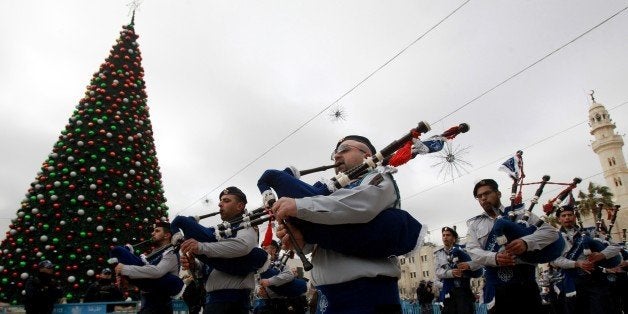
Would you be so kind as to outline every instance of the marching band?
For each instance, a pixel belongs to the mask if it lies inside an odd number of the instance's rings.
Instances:
[[[403,313],[397,283],[401,275],[397,257],[411,252],[422,244],[425,231],[421,223],[401,208],[399,190],[393,176],[398,166],[420,154],[438,151],[444,142],[468,130],[468,125],[461,124],[428,141],[420,141],[419,136],[429,130],[429,124],[422,122],[416,128],[378,152],[365,136],[347,135],[337,143],[332,155],[333,165],[302,171],[291,168],[264,171],[257,184],[262,197],[262,207],[246,212],[247,197],[238,187],[228,187],[220,193],[220,211],[196,217],[176,216],[170,224],[164,222],[155,227],[153,242],[158,247],[147,257],[137,257],[127,247],[116,247],[110,252],[116,272],[141,289],[144,297],[142,313],[172,313],[172,307],[155,310],[153,296],[158,295],[164,305],[183,292],[183,281],[178,278],[179,266],[188,273],[206,298],[188,306],[202,307],[204,313],[366,313]],[[522,313],[526,312],[579,313],[627,313],[619,306],[625,306],[626,263],[623,259],[628,253],[607,235],[614,224],[618,207],[608,229],[599,222],[591,229],[576,225],[579,210],[574,206],[572,191],[581,180],[577,177],[543,207],[543,218],[532,212],[546,184],[556,184],[543,177],[527,210],[516,192],[524,183],[520,150],[516,155],[520,174],[512,176],[511,206],[503,207],[498,183],[492,179],[480,180],[473,188],[473,193],[484,213],[467,220],[466,247],[458,244],[456,228],[442,227],[443,247],[435,252],[436,276],[442,284],[438,301],[445,313],[473,313],[475,300],[469,285],[470,278],[484,277],[483,301],[491,313]],[[257,226],[266,222],[277,222],[276,236],[282,247],[274,240],[260,249]],[[300,179],[301,175],[333,168],[337,174],[333,179],[309,184]],[[286,264],[287,256],[295,254],[300,258],[311,279],[299,278]],[[219,214],[223,222],[215,227],[201,226],[200,219]],[[309,308],[305,296],[309,286],[315,287],[316,309]],[[551,278],[537,272],[537,265],[549,263]],[[550,225],[550,214],[555,214],[561,229]],[[159,267],[163,261],[168,261],[167,268]],[[289,250],[280,257],[281,248]]]

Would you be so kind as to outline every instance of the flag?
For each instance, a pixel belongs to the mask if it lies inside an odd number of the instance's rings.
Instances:
[[[506,172],[513,180],[519,180],[522,176],[523,161],[522,160],[521,155],[518,151],[514,156],[510,158],[500,165],[498,170]]]

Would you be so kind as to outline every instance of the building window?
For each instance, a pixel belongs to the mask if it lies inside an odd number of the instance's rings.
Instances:
[[[615,177],[614,180],[615,186],[618,187],[622,186],[623,185],[620,177]]]
[[[616,162],[614,157],[612,157],[608,158],[608,160],[609,166],[613,166],[616,165]]]
[[[423,277],[427,277],[425,278],[429,277],[429,271],[423,271],[422,274],[423,272]]]

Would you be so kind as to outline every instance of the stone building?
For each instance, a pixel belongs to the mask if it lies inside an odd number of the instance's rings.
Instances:
[[[620,207],[615,225],[612,230],[613,239],[617,241],[625,241],[626,231],[628,228],[628,170],[622,148],[624,144],[622,136],[618,134],[613,130],[617,127],[612,120],[609,113],[603,105],[596,102],[592,91],[591,96],[592,103],[589,109],[588,120],[590,128],[590,134],[596,138],[591,143],[592,150],[598,155],[606,184],[610,189],[613,194],[613,202]],[[606,221],[607,227],[609,222]]]

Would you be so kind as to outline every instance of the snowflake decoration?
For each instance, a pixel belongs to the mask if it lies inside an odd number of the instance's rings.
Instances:
[[[342,120],[346,120],[346,115],[345,111],[342,107],[338,106],[329,114],[330,119],[335,122]]]
[[[468,153],[470,146],[462,147],[458,145],[454,147],[450,142],[446,142],[442,150],[432,157],[440,160],[432,165],[432,167],[440,166],[441,168],[438,174],[439,178],[442,174],[443,179],[446,180],[450,177],[452,181],[457,177],[462,177],[463,172],[470,173],[465,167],[472,167],[472,164],[461,158]]]
[[[133,0],[125,6],[129,7],[129,15],[133,14],[134,16],[135,11],[139,11],[139,8],[143,0]]]

